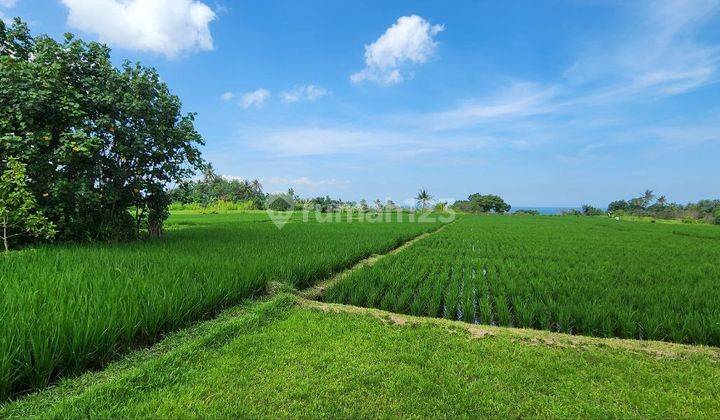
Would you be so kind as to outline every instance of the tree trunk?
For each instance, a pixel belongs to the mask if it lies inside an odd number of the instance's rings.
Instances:
[[[7,217],[5,216],[4,215],[2,223],[3,227],[3,238],[4,248],[5,252],[9,252],[8,236],[7,229]]]

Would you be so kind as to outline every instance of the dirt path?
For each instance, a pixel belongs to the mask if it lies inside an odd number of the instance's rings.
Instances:
[[[375,254],[357,263],[353,266],[314,286],[300,291],[296,294],[305,299],[312,300],[317,300],[321,299],[325,292],[350,274],[356,270],[372,266],[380,260],[388,256],[396,254],[409,247],[421,240],[441,231],[451,223],[445,224],[432,231],[424,233],[414,238],[403,243],[395,248],[384,254]]]

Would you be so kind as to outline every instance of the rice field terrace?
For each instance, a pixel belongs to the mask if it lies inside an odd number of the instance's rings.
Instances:
[[[718,346],[720,340],[720,227],[708,225],[677,225],[623,222],[606,218],[463,216],[459,220],[401,252],[383,259],[371,267],[353,272],[326,293],[325,300],[378,308],[401,313],[455,319],[476,323],[550,330],[559,332],[606,337],[619,337]]]
[[[299,288],[305,287],[375,253],[383,253],[414,237],[439,225],[431,223],[372,223],[364,222],[338,223],[298,222],[298,216],[293,216],[282,230],[278,229],[264,212],[203,215],[187,213],[173,215],[167,223],[168,231],[163,239],[111,245],[61,245],[24,250],[0,256],[0,400],[13,394],[45,387],[57,377],[75,374],[87,368],[97,368],[132,347],[154,341],[164,333],[214,315],[221,309],[264,291],[269,281],[283,282]]]

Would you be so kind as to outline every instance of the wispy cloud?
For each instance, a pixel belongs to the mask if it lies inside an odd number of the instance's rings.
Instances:
[[[345,185],[351,183],[345,179],[344,181],[333,178],[325,179],[313,179],[306,176],[301,177],[294,178],[278,177],[270,177],[261,181],[271,186],[305,187],[313,187],[311,188],[326,186],[332,186]]]
[[[232,92],[224,92],[220,97],[221,100],[225,102],[229,101],[235,98],[236,95]]]
[[[271,94],[270,91],[263,88],[260,88],[254,91],[241,94],[240,99],[240,106],[245,109],[247,109],[254,106],[258,107],[262,107]]]
[[[290,90],[282,92],[281,95],[283,102],[288,103],[292,103],[304,100],[313,102],[332,93],[330,91],[320,86],[310,84],[310,85],[297,86]]]
[[[718,46],[706,44],[698,40],[698,30],[707,23],[712,16],[717,13],[720,2],[716,0],[695,0],[677,1],[658,1],[630,2],[634,22],[634,28],[615,45],[598,50],[591,48],[564,73],[568,81],[578,86],[597,83],[610,85],[607,90],[614,95],[634,95],[655,93],[665,95],[680,94],[714,81],[720,57]]]
[[[254,149],[283,156],[333,155],[382,149],[383,147],[394,148],[408,142],[408,138],[400,133],[382,130],[360,129],[353,127],[331,126],[333,127],[306,127],[275,129],[265,129],[253,130],[246,133],[249,146]]]

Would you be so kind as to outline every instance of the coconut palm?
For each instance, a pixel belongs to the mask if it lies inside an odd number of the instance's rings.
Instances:
[[[432,196],[424,189],[422,189],[418,194],[418,196],[414,198],[417,202],[418,206],[420,206],[424,211],[430,202],[432,200]]]

